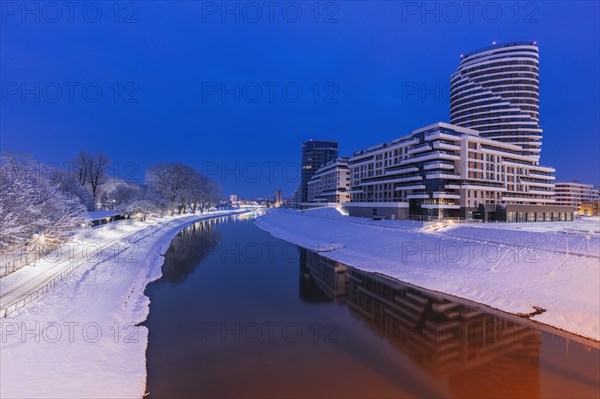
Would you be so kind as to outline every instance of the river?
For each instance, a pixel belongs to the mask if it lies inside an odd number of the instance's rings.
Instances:
[[[285,398],[325,397],[348,398],[400,398],[419,397],[480,398],[485,397],[570,398],[599,397],[600,354],[596,343],[472,303],[414,287],[377,274],[360,271],[273,237],[255,226],[249,214],[201,221],[185,229],[175,238],[166,254],[162,277],[147,287],[146,293],[151,299],[150,314],[145,324],[149,329],[149,346],[147,352],[148,389],[150,398],[206,397]]]

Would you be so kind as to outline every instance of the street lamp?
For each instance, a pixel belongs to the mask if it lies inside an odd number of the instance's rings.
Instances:
[[[589,254],[590,249],[590,245],[591,235],[593,232],[591,229],[588,234],[585,236],[587,243],[587,251]]]

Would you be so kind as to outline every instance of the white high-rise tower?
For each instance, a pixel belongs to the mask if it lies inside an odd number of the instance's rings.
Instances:
[[[542,130],[539,125],[539,54],[536,42],[513,42],[515,43],[496,44],[461,56],[461,61],[457,70],[451,77],[450,119],[452,124],[477,130],[481,136],[504,142],[518,145],[523,148],[522,154],[531,156],[538,162],[540,157]]]

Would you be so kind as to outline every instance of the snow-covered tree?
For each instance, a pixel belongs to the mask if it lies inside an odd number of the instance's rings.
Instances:
[[[60,182],[54,181],[45,174],[46,169],[41,164],[31,161],[28,156],[21,157],[11,154],[2,155],[0,166],[0,235],[0,248],[4,253],[22,245],[30,247],[52,246],[61,242],[77,227],[85,221],[85,209],[77,197],[73,195],[63,188]]]
[[[196,212],[198,210],[204,211],[210,204],[215,202],[215,198],[219,191],[217,185],[212,181],[194,169],[186,165],[175,163],[177,164],[158,164],[151,167],[147,172],[146,177],[146,181],[149,186],[163,197],[170,208],[180,214],[186,211]]]
[[[185,206],[186,191],[189,190],[190,181],[189,180],[193,171],[194,170],[182,164],[166,164],[162,163],[150,167],[146,174],[146,180],[148,185],[165,199],[172,212],[176,210],[180,214],[184,212]]]
[[[161,215],[166,212],[166,205],[161,195],[153,191],[147,186],[141,186],[130,183],[117,187],[112,197],[115,198],[115,210],[129,214],[139,219],[145,219],[150,213],[157,213]]]
[[[104,155],[92,156],[81,152],[76,168],[70,171],[59,168],[48,169],[26,156],[2,155],[0,166],[0,252],[5,253],[21,246],[38,249],[59,244],[75,229],[86,221],[86,210],[84,205],[93,210],[101,196],[112,208],[144,219],[151,213],[163,214],[168,213],[203,212],[218,202],[220,194],[217,184],[189,166],[181,164],[159,164],[150,168],[146,175],[146,184],[141,185],[106,176],[106,171],[110,163]]]
[[[49,171],[48,175],[52,183],[60,185],[61,190],[66,194],[72,196],[77,197],[82,205],[89,211],[93,211],[95,207],[94,199],[90,190],[79,183],[78,176],[74,174],[72,170],[56,168],[54,168]]]
[[[217,204],[221,196],[219,188],[216,183],[205,176],[197,172],[196,171],[191,179],[192,184],[190,186],[189,194],[187,199],[188,205],[193,212],[199,211],[202,213],[211,207]]]
[[[141,197],[142,187],[136,184],[123,182],[122,184],[118,184],[113,192],[109,194],[109,200],[114,202],[116,207],[118,207],[123,204],[125,204]]]
[[[25,179],[20,176],[19,170],[14,170],[12,163],[7,162],[8,160],[3,158],[0,168],[0,251],[5,252],[24,244],[33,237],[35,230],[34,226],[41,215],[41,209],[34,202],[36,191],[32,182]]]
[[[93,197],[95,206],[97,204],[101,194],[102,194],[101,188],[107,182],[107,172],[111,164],[110,159],[105,155],[101,153],[97,154],[90,154],[85,152],[81,152],[76,161],[76,169],[78,173],[79,181],[81,185],[89,188]]]

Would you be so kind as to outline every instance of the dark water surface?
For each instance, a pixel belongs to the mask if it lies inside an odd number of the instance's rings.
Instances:
[[[600,390],[600,354],[596,343],[537,326],[527,320],[505,315],[468,302],[459,303],[446,297],[383,277],[348,267],[282,241],[259,229],[247,217],[237,216],[198,222],[176,237],[166,255],[162,278],[149,286],[146,292],[151,299],[150,314],[145,324],[149,329],[149,347],[147,352],[148,388],[151,398],[204,397],[283,398],[331,397],[340,398],[436,398],[441,397],[462,398],[515,397],[538,398],[598,398]]]

